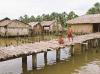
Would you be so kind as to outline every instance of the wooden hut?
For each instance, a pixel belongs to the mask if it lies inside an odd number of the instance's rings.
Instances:
[[[0,36],[18,36],[29,35],[29,29],[30,29],[29,25],[18,20],[11,20],[8,18],[4,18],[4,19],[0,21]]]
[[[71,20],[69,20],[68,19],[67,24],[71,26],[73,30],[73,32],[78,33],[89,33],[96,32],[100,32],[100,14],[91,14],[89,15],[85,15],[75,18]]]
[[[54,21],[45,21],[41,22],[42,27],[43,25],[43,30],[46,31],[52,32],[55,31],[61,31],[62,29],[62,28],[61,24],[58,24],[57,21],[53,20]]]
[[[34,34],[41,34],[43,30],[43,26],[42,28],[41,23],[37,22],[30,22],[29,24],[31,27],[31,32]]]

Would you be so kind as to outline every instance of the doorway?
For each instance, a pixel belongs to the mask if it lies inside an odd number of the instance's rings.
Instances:
[[[100,32],[100,24],[98,23],[94,24],[93,25],[93,32]]]

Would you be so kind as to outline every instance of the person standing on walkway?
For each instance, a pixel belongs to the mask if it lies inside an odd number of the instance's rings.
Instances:
[[[71,26],[69,26],[67,32],[67,36],[70,43],[71,39],[73,42],[73,34],[72,36],[73,32]]]

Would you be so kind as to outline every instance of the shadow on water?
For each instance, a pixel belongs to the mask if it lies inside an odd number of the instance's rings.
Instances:
[[[44,54],[45,53],[41,53],[37,54],[36,59],[37,57],[37,65],[36,63],[37,69],[33,69],[32,64],[32,55],[28,56],[27,57],[27,70],[25,67],[26,64],[24,62],[24,66],[22,66],[22,58],[19,58],[15,59],[2,62],[0,62],[0,74],[95,74],[93,73],[98,74],[100,74],[100,50],[99,50],[100,48],[99,48],[92,49],[88,51],[78,54],[73,55],[75,56],[70,56],[69,48],[65,48],[67,49],[61,49],[60,51],[61,55],[60,53],[60,60],[62,61],[56,62],[56,53],[55,49],[54,51],[48,51],[47,56],[47,65],[45,65]],[[96,49],[99,51],[97,53]]]

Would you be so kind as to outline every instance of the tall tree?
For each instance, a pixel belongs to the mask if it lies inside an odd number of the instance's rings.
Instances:
[[[64,12],[58,15],[59,19],[59,21],[57,21],[61,23],[60,24],[64,27],[66,27],[66,22],[67,18],[66,20],[67,16],[67,14],[68,13]]]
[[[44,21],[50,21],[51,19],[50,15],[48,14],[44,15],[46,14],[43,14],[42,17]]]
[[[87,11],[87,14],[98,14],[99,13],[100,15],[100,3],[98,2],[94,4],[94,6]]]
[[[27,15],[23,15],[25,16],[20,16],[19,20],[24,22],[25,23],[29,23],[29,16]]]
[[[25,23],[29,23],[29,19],[28,15],[24,15],[24,21]]]
[[[67,20],[70,20],[74,18],[78,17],[78,15],[74,13],[76,12],[72,11],[68,13],[70,14],[67,15]]]
[[[35,17],[33,15],[29,18],[29,22],[33,22],[36,21]]]
[[[39,14],[36,18],[36,21],[40,22],[44,20],[42,18]]]

